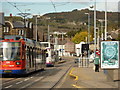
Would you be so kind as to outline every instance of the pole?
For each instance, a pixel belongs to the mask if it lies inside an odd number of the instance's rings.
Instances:
[[[90,44],[90,12],[88,15],[88,44]]]
[[[37,31],[38,33],[37,28],[37,14],[36,17],[36,43],[37,41]]]
[[[101,33],[102,31],[101,35],[102,41],[104,39],[103,32],[103,19],[101,22]]]
[[[98,34],[97,38],[98,42],[97,40],[98,51],[99,49],[99,28],[97,28],[98,32],[96,33]]]
[[[63,55],[63,31],[62,33],[62,57]]]
[[[50,38],[49,29],[50,29],[48,24],[48,42],[50,42]]]
[[[90,45],[90,13],[88,13],[88,45]],[[88,58],[91,56],[90,55],[90,50],[88,50]],[[88,60],[88,64],[89,62],[89,58]]]
[[[24,30],[25,28],[24,32],[24,36],[26,39],[26,20],[25,16],[23,16],[24,20]]]
[[[105,40],[107,40],[107,0],[105,0]]]
[[[95,0],[94,5],[94,48],[95,58],[96,56],[96,0]]]

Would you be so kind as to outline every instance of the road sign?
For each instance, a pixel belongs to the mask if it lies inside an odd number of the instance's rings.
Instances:
[[[100,52],[97,48],[96,53],[96,54],[100,56]]]
[[[104,69],[112,69],[119,68],[119,41],[104,41],[102,42],[101,43],[101,68]]]

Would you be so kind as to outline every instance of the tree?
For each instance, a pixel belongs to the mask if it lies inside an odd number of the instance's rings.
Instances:
[[[86,37],[88,37],[88,32],[84,31],[85,32],[80,32],[76,34],[75,35],[72,39],[72,43],[73,42],[77,44],[83,41],[84,42],[86,42]],[[91,34],[90,36],[90,40],[91,42],[93,38]]]

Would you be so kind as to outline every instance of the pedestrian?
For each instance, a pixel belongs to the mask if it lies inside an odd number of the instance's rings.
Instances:
[[[95,68],[95,72],[99,72],[99,62],[100,60],[99,55],[96,54],[96,57],[94,59]]]

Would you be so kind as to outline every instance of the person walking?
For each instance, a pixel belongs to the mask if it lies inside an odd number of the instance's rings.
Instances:
[[[94,59],[95,68],[95,72],[99,72],[99,63],[100,59],[98,55],[96,53],[96,57]]]

